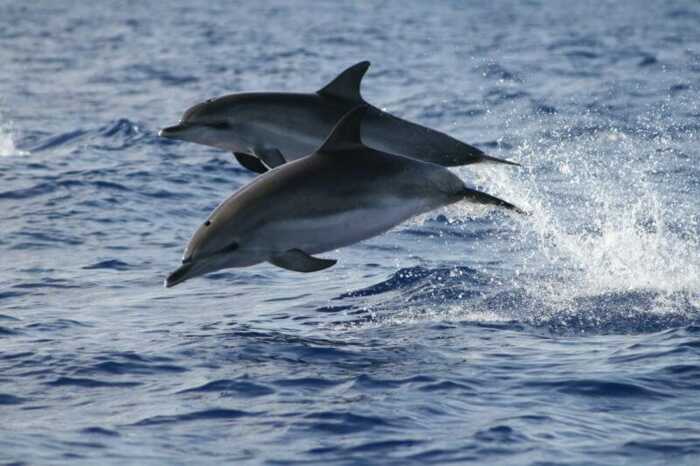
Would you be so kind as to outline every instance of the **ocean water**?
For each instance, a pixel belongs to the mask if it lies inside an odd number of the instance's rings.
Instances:
[[[648,2],[406,2],[216,1],[1,2],[0,8],[0,464],[304,464],[333,465],[480,464],[523,465],[700,464],[700,3],[688,1]],[[157,129],[176,123],[186,107],[207,98],[244,90],[314,91],[347,66],[365,58],[373,62],[362,89],[369,102],[403,117],[446,131],[495,155],[519,161],[524,167],[474,166],[456,169],[462,178],[533,212],[528,218],[460,205],[420,217],[371,240],[329,254],[339,265],[317,274],[297,274],[265,265],[220,272],[165,290],[162,279],[177,266],[189,236],[215,205],[254,177],[220,150],[158,138]]]

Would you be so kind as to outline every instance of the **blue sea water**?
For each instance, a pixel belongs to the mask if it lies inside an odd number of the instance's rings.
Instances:
[[[523,465],[700,464],[700,5],[696,2],[537,1],[441,2],[184,1],[158,2],[0,1],[0,431],[0,464],[306,464],[333,465],[480,464]],[[320,273],[300,275],[265,265],[220,272],[165,290],[162,279],[178,265],[187,239],[212,208],[254,177],[220,150],[158,138],[157,129],[176,123],[186,107],[210,97],[246,90],[314,91],[348,66],[366,58],[373,62],[362,89],[369,102],[401,116],[445,131],[496,156],[519,161],[524,167],[476,166],[455,169],[462,178],[533,212],[522,218],[461,205],[428,214],[369,241],[325,255],[339,259],[338,265]]]

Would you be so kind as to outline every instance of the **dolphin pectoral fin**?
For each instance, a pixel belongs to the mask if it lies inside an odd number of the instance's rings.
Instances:
[[[309,273],[325,269],[336,264],[337,260],[325,259],[316,258],[298,249],[291,249],[280,255],[274,257],[269,260],[269,262],[278,267],[293,271]]]
[[[234,152],[233,154],[237,161],[244,167],[254,172],[259,173],[265,173],[268,169],[257,157],[247,154]]]
[[[362,61],[348,68],[342,72],[331,82],[317,92],[320,95],[338,98],[351,101],[355,103],[366,103],[361,96],[360,90],[362,78],[370,66],[370,61]]]
[[[274,148],[255,148],[253,152],[265,165],[271,169],[283,164],[286,163],[286,160],[282,154],[278,149]]]
[[[508,202],[491,195],[465,187],[462,193],[463,199],[469,201],[480,204],[492,205],[505,208],[516,212],[520,214],[528,215],[527,212]]]

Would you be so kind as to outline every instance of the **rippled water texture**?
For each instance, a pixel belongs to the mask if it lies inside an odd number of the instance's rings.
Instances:
[[[699,151],[700,7],[697,2],[439,2],[181,2],[0,2],[0,419],[0,461],[33,464],[475,464],[524,465],[697,464],[700,456],[700,188]],[[157,138],[157,129],[176,123],[185,107],[207,98],[243,90],[316,90],[347,66],[366,58],[373,62],[362,89],[367,100],[401,116],[441,129],[496,156],[521,161],[523,168],[476,166],[456,170],[465,179],[532,212],[523,218],[459,205],[416,219],[370,241],[327,254],[339,260],[337,267],[303,276],[265,265],[216,273],[164,290],[163,278],[178,265],[185,242],[214,206],[253,177],[222,151]]]

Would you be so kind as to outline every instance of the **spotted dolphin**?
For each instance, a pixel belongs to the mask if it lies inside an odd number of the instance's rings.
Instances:
[[[159,134],[163,137],[199,143],[231,151],[242,165],[254,171],[261,173],[284,162],[298,159],[313,152],[323,141],[341,117],[357,105],[366,105],[368,109],[362,125],[363,136],[367,145],[375,149],[445,166],[458,166],[482,162],[493,162],[515,165],[519,164],[486,155],[481,150],[433,129],[396,117],[367,103],[360,94],[361,81],[370,65],[369,61],[363,61],[345,70],[326,86],[313,93],[289,93],[271,92],[239,93],[208,100],[187,109],[178,125],[162,129]]]
[[[489,204],[519,211],[514,205],[490,195],[469,188],[454,174],[442,166],[380,151],[364,145],[361,138],[362,121],[369,108],[361,105],[344,116],[321,146],[310,155],[282,165],[261,175],[232,195],[216,208],[194,234],[185,251],[182,265],[166,279],[165,286],[171,287],[197,276],[226,268],[243,267],[265,262],[293,271],[312,272],[328,268],[336,263],[335,259],[319,258],[315,255],[353,244],[380,234],[416,215],[463,200],[481,204]]]

